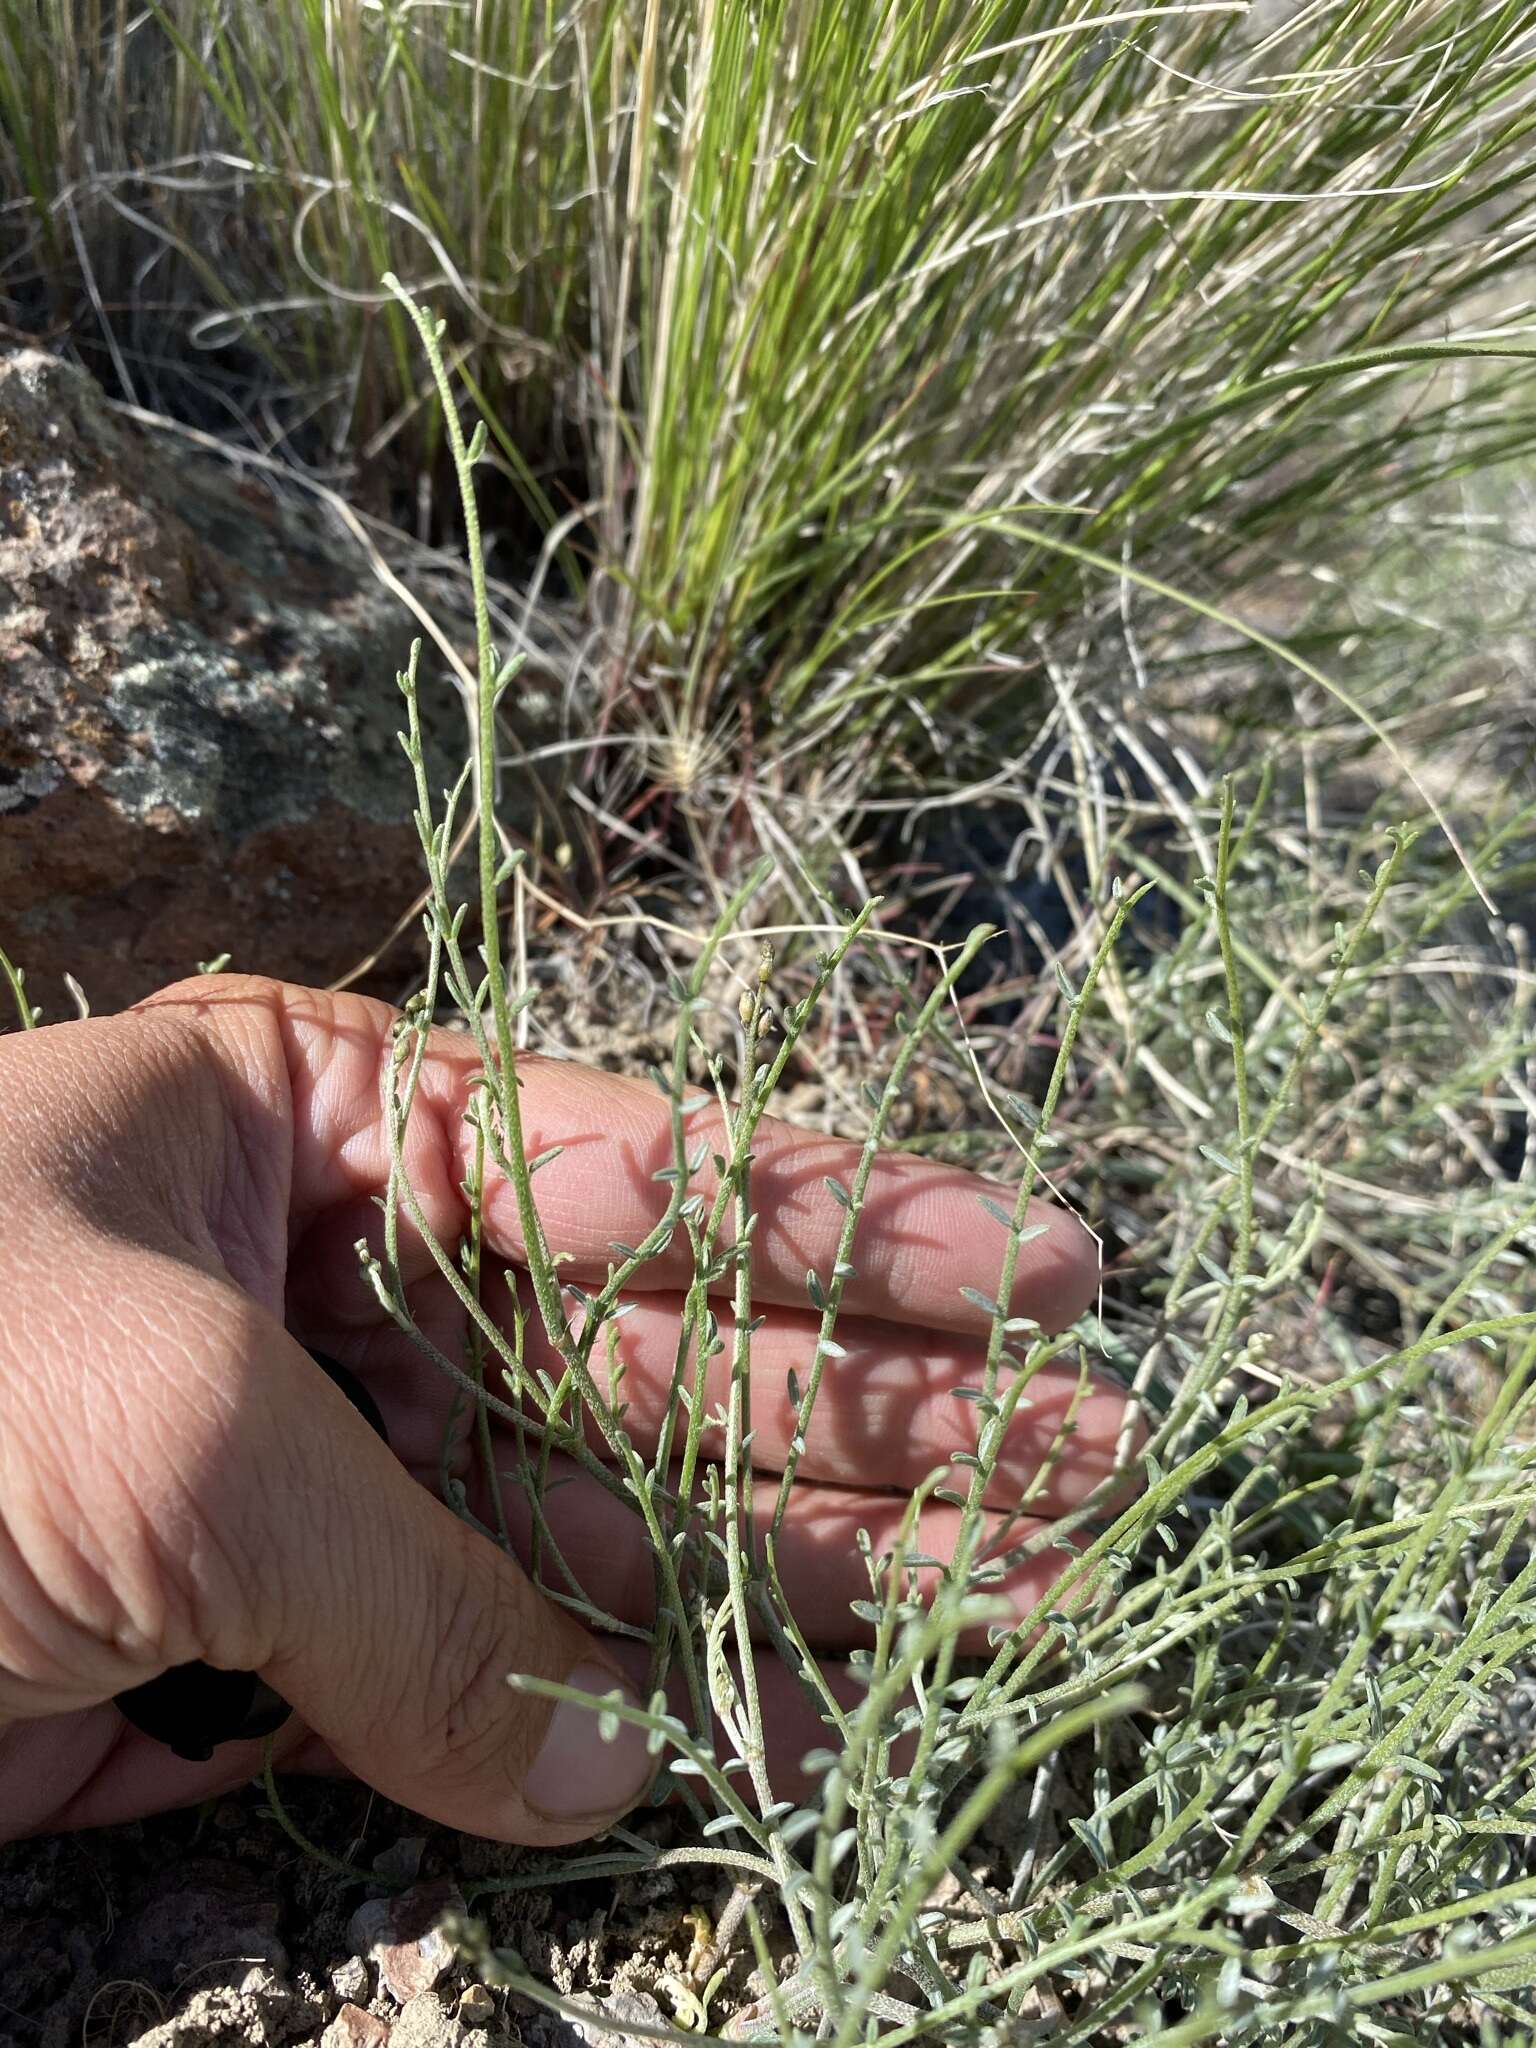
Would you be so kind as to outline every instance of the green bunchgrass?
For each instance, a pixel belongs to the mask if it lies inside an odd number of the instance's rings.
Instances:
[[[426,783],[416,717],[417,656],[401,679],[430,890],[428,974],[398,1027],[386,1257],[367,1263],[382,1300],[482,1413],[513,1425],[516,1462],[501,1473],[481,1432],[489,1492],[514,1483],[537,1505],[556,1449],[628,1503],[657,1566],[650,1704],[588,1699],[600,1732],[626,1716],[646,1726],[676,1821],[670,1840],[618,1827],[598,1844],[477,1885],[480,1908],[568,1882],[675,1868],[720,1884],[717,1941],[699,1980],[656,1979],[684,2038],[720,2039],[734,2008],[720,1973],[757,1966],[756,2007],[731,2038],[838,2043],[1505,2041],[1536,2017],[1536,1748],[1530,1736],[1536,1618],[1536,1305],[1528,1281],[1536,1214],[1532,1186],[1495,1173],[1444,1199],[1444,1134],[1496,1144],[1536,1049],[1528,989],[1463,937],[1480,910],[1468,872],[1423,836],[1360,819],[1353,841],[1288,858],[1291,792],[1274,770],[1197,802],[1184,848],[1145,835],[1133,811],[1098,834],[1083,965],[1036,1008],[1054,1043],[1031,1104],[984,1079],[1001,1034],[953,998],[990,936],[981,928],[905,986],[873,1063],[860,1061],[866,1162],[893,1133],[921,1060],[973,1070],[997,1126],[971,1135],[1012,1163],[1017,1192],[995,1294],[1005,1299],[1030,1189],[1069,1178],[1128,1251],[1104,1309],[1055,1339],[994,1310],[983,1380],[968,1396],[976,1450],[921,1488],[894,1552],[868,1558],[874,1649],[860,1656],[861,1698],[840,1706],[798,1630],[766,1544],[746,1536],[753,1489],[752,1404],[784,1395],[752,1381],[750,1336],[737,1339],[720,1463],[701,1460],[695,1358],[716,1343],[706,1290],[727,1286],[748,1329],[752,1134],[795,1059],[824,1057],[817,1007],[850,975],[894,995],[889,935],[821,895],[818,928],[771,959],[751,925],[783,900],[784,879],[765,863],[738,888],[671,984],[676,1052],[654,1080],[672,1106],[674,1146],[653,1231],[589,1291],[562,1285],[518,1120],[518,1019],[531,999],[501,954],[502,891],[515,873],[489,801],[476,807],[479,954],[470,949],[449,863],[462,812],[493,785],[496,700],[516,679],[489,641],[472,474],[486,436],[459,430],[436,323],[404,297],[443,393],[481,619],[474,759],[440,800]],[[1063,1577],[1021,1626],[995,1629],[988,1658],[958,1658],[957,1631],[988,1599],[979,1505],[1009,1419],[1048,1357],[1118,1368],[1152,1421],[1138,1498],[1118,1510],[1091,1502],[1050,1529]],[[433,1253],[471,1315],[467,1355],[447,1358],[410,1321],[392,1249],[400,1215],[422,1223],[402,1160],[427,1025],[449,1006],[473,1035],[483,1061],[471,1213],[492,1160],[517,1191],[530,1295],[506,1336],[485,1297],[478,1225]],[[692,1252],[670,1430],[649,1460],[628,1440],[607,1337],[646,1261],[684,1236]],[[748,1645],[754,1631],[820,1702],[829,1734],[808,1805],[776,1804]],[[837,1264],[806,1279],[822,1334],[790,1395],[804,1442],[836,1349],[840,1288],[859,1256],[864,1169],[826,1195],[845,1218]],[[920,1500],[939,1492],[962,1507],[959,1548],[926,1610],[909,1585]],[[1468,834],[1476,874],[1517,893],[1536,879],[1528,806]],[[1328,1284],[1341,1259],[1354,1276],[1395,1272],[1400,1328],[1372,1345],[1339,1314]],[[717,1197],[695,1192],[684,1118],[712,1098],[726,1120]],[[475,1926],[464,1937],[490,1979],[559,2010],[560,1996]],[[535,1570],[556,1597],[602,1625],[546,1529]],[[538,1314],[562,1364],[559,1380],[524,1366],[521,1316]],[[1151,891],[1182,912],[1162,939],[1138,935]],[[1412,998],[1435,965],[1450,971],[1460,1007]]]
[[[655,784],[717,815],[748,760],[770,759],[839,819],[890,772],[1018,742],[1045,689],[1043,642],[1117,627],[1129,606],[1156,652],[1182,616],[1169,588],[1204,600],[1298,558],[1338,566],[1370,522],[1432,481],[1529,449],[1534,431],[1527,313],[1536,53],[1526,0],[1326,0],[1259,9],[1219,0],[1122,7],[1071,0],[897,6],[893,0],[481,1],[461,7],[350,0],[157,0],[137,11],[88,0],[0,0],[0,161],[12,193],[4,284],[32,318],[63,319],[141,402],[201,407],[314,462],[443,479],[441,436],[402,312],[377,283],[386,267],[453,307],[458,377],[490,425],[489,452],[591,627],[571,687],[632,745],[596,757],[612,798]]]

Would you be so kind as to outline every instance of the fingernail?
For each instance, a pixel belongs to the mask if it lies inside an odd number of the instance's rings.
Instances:
[[[609,1741],[602,1738],[599,1712],[571,1701],[557,1701],[542,1746],[524,1783],[527,1802],[548,1818],[558,1820],[616,1817],[636,1802],[652,1775],[654,1764],[646,1749],[646,1730],[621,1720]],[[584,1663],[573,1669],[565,1681],[570,1688],[601,1697],[617,1691],[628,1706],[639,1704],[610,1668]]]

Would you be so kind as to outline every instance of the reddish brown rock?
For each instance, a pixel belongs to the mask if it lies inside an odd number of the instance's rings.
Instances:
[[[86,374],[37,350],[0,354],[0,943],[27,972],[30,994],[50,1018],[72,1013],[62,975],[75,974],[96,1009],[114,1009],[226,952],[233,967],[325,984],[381,943],[422,885],[410,775],[396,742],[403,707],[393,678],[420,627],[374,576],[356,543],[310,504],[280,500],[268,484],[144,433],[114,414]],[[458,696],[437,657],[422,665],[432,789],[452,779],[465,747]],[[520,698],[533,734],[541,700],[535,679]]]
[[[455,1949],[440,1923],[464,1911],[463,1900],[451,1883],[440,1880],[418,1885],[394,1898],[366,1900],[354,1914],[347,1933],[352,1946],[371,1959],[378,1969],[380,1986],[401,2006],[438,1985],[454,1961]]]
[[[320,2048],[386,2048],[391,2031],[386,2022],[351,2002],[342,2005],[321,2035]]]

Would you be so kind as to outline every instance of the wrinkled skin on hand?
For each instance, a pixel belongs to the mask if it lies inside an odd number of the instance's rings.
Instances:
[[[386,1316],[358,1270],[357,1239],[379,1245],[389,1155],[383,1104],[394,1014],[380,1003],[223,975],[176,985],[131,1012],[0,1039],[0,1835],[99,1824],[209,1797],[259,1769],[260,1744],[224,1743],[206,1763],[185,1762],[125,1722],[112,1696],[190,1659],[257,1672],[297,1709],[277,1740],[281,1766],[346,1770],[442,1823],[501,1839],[550,1845],[590,1834],[634,1804],[653,1768],[633,1733],[599,1744],[591,1716],[509,1688],[514,1670],[599,1691],[645,1680],[644,1645],[591,1633],[435,1496],[452,1386]],[[961,1170],[894,1155],[876,1165],[838,1335],[847,1352],[826,1375],[777,1554],[792,1606],[812,1643],[834,1652],[863,1638],[848,1603],[868,1593],[855,1532],[885,1547],[916,1482],[973,1440],[974,1412],[952,1389],[979,1380],[986,1318],[959,1291],[996,1289],[1005,1235],[976,1199],[987,1185]],[[521,1096],[529,1153],[565,1148],[536,1178],[539,1215],[564,1279],[601,1283],[615,1242],[638,1243],[666,1202],[654,1170],[672,1161],[667,1104],[649,1084],[529,1058]],[[829,1271],[842,1218],[823,1177],[850,1177],[854,1147],[768,1122],[755,1145],[753,1418],[762,1510],[770,1512],[791,1429],[786,1374],[808,1372],[817,1324],[805,1305],[805,1271]],[[990,1506],[1001,1523],[1071,1415],[1072,1433],[1031,1507],[1045,1517],[1080,1501],[1110,1472],[1126,1399],[1108,1382],[1081,1396],[1075,1366],[1043,1371],[1007,1439]],[[653,1613],[652,1564],[635,1517],[574,1462],[547,1498],[551,1531],[596,1608],[643,1625]],[[460,1237],[474,1136],[463,1115],[477,1064],[463,1037],[434,1033],[408,1135],[407,1164],[428,1228],[447,1246]],[[630,1432],[644,1451],[657,1442],[688,1270],[682,1243],[644,1270],[619,1336]],[[1097,1286],[1093,1241],[1059,1208],[1036,1204],[1045,1233],[1022,1246],[1012,1309],[1059,1329],[1084,1309]],[[464,1312],[420,1237],[403,1227],[400,1252],[412,1314],[450,1358],[463,1357]],[[827,1737],[792,1680],[771,1654],[760,1667],[775,1773]],[[485,1204],[489,1303],[509,1304],[523,1248],[513,1190],[491,1172]],[[370,1389],[389,1427],[386,1448],[301,1347],[341,1359]],[[1020,1613],[1032,1608],[1061,1561],[1049,1551],[1011,1564],[996,1591]],[[957,1511],[934,1503],[923,1519],[922,1549],[944,1558]],[[469,1413],[454,1434],[451,1464],[476,1494]],[[706,1405],[712,1412],[727,1381],[731,1317],[717,1302],[728,1352],[711,1363]],[[528,1555],[529,1506],[507,1485],[514,1548]],[[536,1313],[528,1324],[532,1365],[553,1358]],[[718,1130],[717,1111],[690,1117],[691,1141]]]

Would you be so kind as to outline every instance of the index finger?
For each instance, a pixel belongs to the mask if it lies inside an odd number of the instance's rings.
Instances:
[[[520,1062],[522,1118],[529,1157],[559,1146],[560,1155],[539,1169],[532,1187],[544,1237],[562,1278],[600,1285],[621,1246],[638,1246],[665,1215],[671,1188],[655,1176],[674,1164],[670,1103],[649,1083],[540,1059]],[[963,1169],[904,1154],[876,1155],[858,1221],[842,1305],[851,1313],[961,1332],[987,1329],[991,1315],[972,1296],[995,1297],[1000,1284],[1008,1229],[983,1199],[1012,1213],[1015,1192]],[[751,1267],[754,1295],[768,1304],[805,1305],[808,1273],[829,1285],[847,1212],[828,1182],[850,1190],[862,1151],[859,1145],[765,1116],[753,1137],[750,1194],[755,1214]],[[1020,1246],[1008,1310],[1054,1330],[1067,1326],[1092,1302],[1099,1278],[1096,1244],[1084,1226],[1052,1202],[1031,1199],[1024,1225],[1032,1234]],[[527,1263],[515,1189],[500,1176],[488,1180],[484,1210],[487,1238],[505,1257]],[[689,1157],[707,1140],[709,1155],[688,1183],[710,1203],[719,1189],[716,1158],[727,1150],[721,1111],[714,1106],[687,1117]],[[633,1289],[676,1288],[692,1276],[692,1252],[680,1230],[669,1246],[636,1273]],[[466,1166],[474,1144],[466,1128],[460,1144]],[[735,1241],[729,1214],[720,1241]]]
[[[378,1002],[237,977],[212,977],[168,989],[136,1013],[139,1019],[189,1011],[244,1079],[231,1098],[246,1104],[287,1098],[287,1121],[264,1110],[244,1137],[241,1157],[282,1163],[284,1185],[270,1196],[286,1212],[289,1243],[303,1242],[302,1268],[346,1320],[375,1320],[379,1306],[359,1277],[353,1246],[360,1236],[380,1245],[379,1201],[391,1178],[388,1118],[396,1014]],[[600,1286],[623,1246],[638,1246],[666,1214],[671,1189],[655,1175],[674,1164],[670,1100],[652,1083],[533,1055],[518,1059],[519,1099],[528,1158],[558,1149],[531,1183],[534,1203],[560,1278]],[[1008,1235],[992,1207],[1013,1211],[1014,1191],[960,1168],[888,1152],[873,1162],[842,1303],[853,1314],[965,1333],[985,1331],[992,1318],[973,1296],[996,1296]],[[765,1304],[805,1305],[808,1272],[828,1286],[847,1212],[827,1182],[851,1189],[861,1146],[765,1116],[754,1137],[749,1196],[756,1215],[751,1268],[755,1294]],[[423,1220],[445,1246],[455,1245],[470,1221],[461,1186],[473,1165],[476,1137],[465,1116],[481,1071],[474,1047],[462,1032],[431,1031],[402,1156]],[[1035,1234],[1020,1245],[1008,1309],[1054,1331],[1072,1322],[1093,1299],[1099,1276],[1096,1242],[1083,1226],[1053,1202],[1031,1200],[1024,1226]],[[488,1160],[482,1214],[487,1247],[517,1264],[528,1263],[515,1190]],[[727,1152],[722,1112],[711,1105],[686,1118],[687,1154],[707,1153],[690,1186],[712,1202],[720,1182],[713,1155]],[[692,1278],[692,1251],[682,1231],[631,1282],[635,1292],[684,1287]],[[402,1220],[400,1249],[403,1280],[420,1279],[434,1264],[413,1225]],[[727,1214],[720,1242],[732,1242],[733,1220]]]

